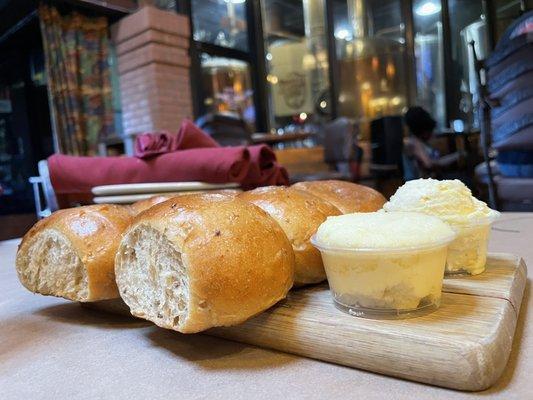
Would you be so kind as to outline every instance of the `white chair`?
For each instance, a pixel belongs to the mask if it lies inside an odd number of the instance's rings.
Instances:
[[[40,219],[49,216],[50,214],[58,209],[57,199],[50,180],[48,165],[46,160],[42,160],[38,162],[38,168],[39,176],[30,177],[29,180],[33,187],[35,205],[37,217]],[[44,199],[44,204],[45,208],[43,208],[43,203],[42,199]]]

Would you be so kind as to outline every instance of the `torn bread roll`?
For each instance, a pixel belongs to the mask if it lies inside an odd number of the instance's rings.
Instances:
[[[359,212],[373,212],[381,209],[386,201],[385,197],[377,191],[369,187],[350,182],[335,180],[326,180],[322,181],[317,181],[299,182],[291,186],[296,189],[308,192],[329,202],[338,208],[344,214]]]
[[[132,315],[149,320],[162,327],[185,333],[193,333],[217,326],[228,326],[240,323],[268,308],[284,298],[293,284],[294,274],[294,254],[287,238],[278,224],[259,208],[240,199],[220,194],[199,194],[176,197],[152,207],[139,215],[125,233],[118,249],[115,265],[116,278],[121,297],[129,307]]]
[[[340,211],[330,203],[308,193],[288,187],[272,186],[259,188],[242,193],[239,197],[260,207],[278,222],[290,241],[295,254],[295,286],[322,282],[326,277],[320,253],[310,242],[311,237],[322,223],[330,216],[341,215]]]
[[[101,204],[61,210],[55,212],[50,216],[37,222],[23,238],[16,255],[16,269],[21,283],[32,292],[60,297],[75,301],[86,302],[110,299],[119,297],[114,274],[114,259],[121,235],[132,220],[130,212],[123,206]]]

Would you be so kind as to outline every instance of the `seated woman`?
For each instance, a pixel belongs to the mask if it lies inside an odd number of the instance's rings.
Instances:
[[[404,116],[405,122],[409,130],[409,135],[405,140],[404,145],[403,158],[404,178],[406,181],[420,178],[425,178],[435,176],[442,170],[458,161],[461,157],[460,153],[454,153],[447,155],[441,157],[438,151],[429,145],[436,123],[429,113],[421,107],[410,107]]]

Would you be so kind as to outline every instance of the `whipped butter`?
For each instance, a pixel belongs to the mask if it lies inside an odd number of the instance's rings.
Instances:
[[[486,262],[488,238],[491,224],[500,214],[496,211],[491,209],[483,202],[475,198],[469,189],[460,180],[450,180],[418,179],[406,183],[395,192],[390,201],[383,206],[385,211],[405,211],[422,213],[438,217],[449,225],[457,234],[457,238],[449,247],[446,269],[447,274],[465,273],[475,275],[484,271]]]
[[[328,218],[319,228],[312,242],[321,252],[330,288],[335,302],[338,307],[354,315],[368,317],[397,317],[427,308],[435,309],[439,305],[448,244],[455,236],[453,230],[438,218],[418,213],[407,212],[375,213],[350,214]]]

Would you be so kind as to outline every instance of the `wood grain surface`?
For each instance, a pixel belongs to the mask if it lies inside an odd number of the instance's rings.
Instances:
[[[464,391],[479,391],[490,387],[501,375],[507,363],[511,348],[527,275],[526,265],[520,257],[505,253],[491,253],[488,258],[486,271],[478,276],[446,278],[443,285],[443,295],[440,308],[432,314],[406,320],[376,320],[357,318],[335,309],[326,284],[291,291],[287,299],[249,321],[235,327],[210,329],[206,334],[244,343],[401,378]],[[128,307],[120,300],[110,300],[105,302],[86,303],[85,306],[115,313],[129,315]]]
[[[443,292],[477,295],[487,297],[501,298],[510,301],[518,314],[520,307],[523,292],[526,280],[526,267],[524,262],[520,257],[506,253],[491,253],[487,262],[487,270],[482,274],[470,277],[452,278],[445,278],[443,286]]]
[[[502,373],[509,357],[519,309],[526,281],[526,266],[520,258],[509,254],[498,253],[489,255],[486,272],[478,276],[445,279],[441,306],[435,313],[416,318],[403,320],[372,320],[353,317],[338,310],[333,305],[327,286],[323,285],[292,291],[285,301],[241,325],[229,328],[210,329],[207,334],[245,343],[402,378],[465,391],[478,391],[490,387]]]

